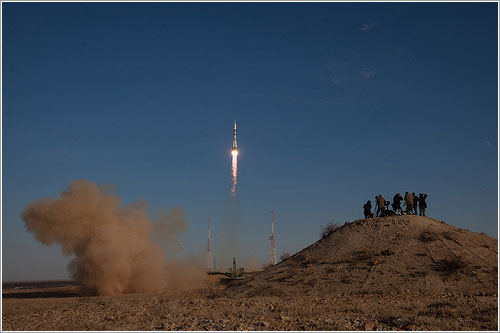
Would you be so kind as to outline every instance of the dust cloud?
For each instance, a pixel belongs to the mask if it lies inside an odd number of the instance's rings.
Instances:
[[[172,209],[161,212],[158,218],[155,229],[155,234],[163,239],[168,240],[176,239],[177,235],[182,232],[187,232],[189,229],[189,224],[185,216],[185,211],[183,207],[177,207]]]
[[[160,218],[159,224],[151,221],[146,214],[146,202],[142,201],[124,207],[119,196],[109,193],[110,187],[99,188],[95,183],[85,180],[74,180],[67,191],[62,191],[59,198],[50,198],[40,199],[26,206],[22,214],[27,231],[32,232],[37,240],[44,244],[60,244],[64,255],[76,255],[68,267],[71,276],[82,285],[86,294],[109,295],[124,293],[155,292],[167,289],[187,288],[201,286],[203,282],[204,270],[200,262],[194,259],[179,261],[168,260],[159,244],[152,241],[153,235],[167,240],[174,239],[179,232],[187,231],[189,227],[183,208],[175,208]]]

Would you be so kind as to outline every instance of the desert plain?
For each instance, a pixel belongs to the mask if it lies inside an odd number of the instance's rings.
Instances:
[[[217,276],[208,275],[202,287],[184,290],[170,290],[149,294],[125,294],[109,296],[83,296],[77,284],[70,281],[35,283],[3,284],[2,315],[2,330],[62,330],[256,330],[260,331],[279,330],[447,330],[498,330],[498,294],[497,239],[452,226],[442,221],[416,216],[397,216],[353,221],[338,228],[322,239],[278,264],[227,285],[220,283]]]

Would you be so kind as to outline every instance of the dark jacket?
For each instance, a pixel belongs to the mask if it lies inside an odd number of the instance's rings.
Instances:
[[[419,197],[419,207],[427,208],[427,205],[425,199],[426,201],[427,195],[428,194],[420,194]]]
[[[412,194],[413,198],[413,203],[414,207],[416,207],[419,199],[420,198],[416,195]]]
[[[393,201],[393,206],[400,206],[401,202],[403,199],[403,197],[398,193],[394,196]]]

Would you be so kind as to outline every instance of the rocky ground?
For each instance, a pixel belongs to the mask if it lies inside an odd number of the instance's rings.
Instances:
[[[402,216],[353,221],[335,230],[329,235],[280,263],[241,281],[236,281],[227,288],[219,284],[216,276],[206,276],[208,280],[205,288],[152,294],[81,297],[75,284],[44,284],[3,286],[2,315],[2,330],[261,330],[432,330],[453,331],[498,330],[498,266],[498,247],[496,239],[451,226],[442,221],[416,216]]]
[[[452,226],[444,222],[425,217],[413,216],[396,216],[354,221],[336,229],[329,235],[280,263],[267,269],[261,273],[246,279],[241,285],[230,289],[234,295],[247,296],[264,296],[270,293],[278,295],[290,294],[297,295],[336,295],[342,293],[375,293],[384,294],[396,290],[400,292],[411,291],[426,294],[447,292],[461,294],[496,293],[498,288],[498,250],[497,239],[488,236]]]
[[[359,294],[327,296],[280,296],[230,297],[219,288],[206,288],[195,291],[169,292],[152,295],[145,294],[93,297],[21,298],[3,298],[2,330],[191,330],[401,330],[497,330],[497,295],[469,295],[445,293],[441,294],[395,293],[383,295],[371,294]],[[68,295],[73,293],[67,288]],[[58,297],[63,294],[58,290]]]

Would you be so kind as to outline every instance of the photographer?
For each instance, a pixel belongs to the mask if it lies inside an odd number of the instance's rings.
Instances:
[[[376,213],[376,217],[379,217],[382,213],[384,210],[385,204],[385,200],[382,196],[381,193],[380,195],[375,197],[376,201],[377,208]]]
[[[369,199],[366,204],[363,206],[365,219],[372,218],[373,218],[373,213],[371,211],[372,207],[371,202]]]
[[[407,192],[405,194],[405,200],[406,212],[408,215],[412,215],[413,213],[413,195]]]
[[[425,213],[425,211],[427,207],[426,201],[425,201],[427,197],[427,194],[420,193],[419,195],[418,204],[419,202],[420,214],[418,215],[422,216],[426,216]]]
[[[413,206],[414,214],[417,215],[418,215],[417,207],[419,198],[415,193],[415,192],[412,193],[413,199]]]
[[[398,193],[394,196],[392,206],[396,214],[401,215],[402,215],[401,201],[403,200],[403,197]],[[399,214],[398,212],[399,210]]]

